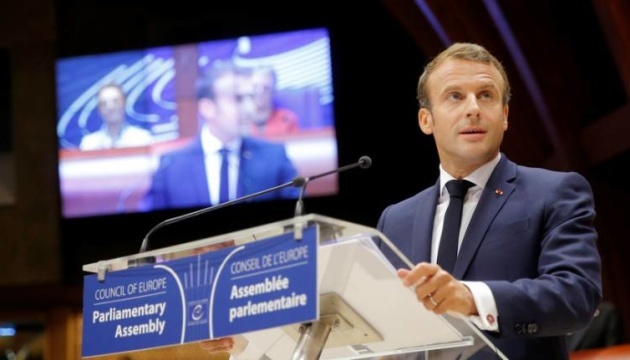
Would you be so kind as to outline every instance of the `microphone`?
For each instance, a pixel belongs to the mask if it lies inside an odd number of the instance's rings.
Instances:
[[[301,178],[301,185],[295,185],[296,187],[300,186],[300,191],[296,205],[295,212],[295,216],[302,216],[304,208],[303,203],[303,197],[307,186],[310,181],[326,176],[336,173],[339,173],[351,169],[358,167],[365,169],[369,168],[372,163],[372,159],[368,156],[361,156],[357,162],[338,168],[322,173],[305,178]],[[297,177],[294,181],[298,179]]]
[[[304,187],[306,179],[302,177],[297,177],[290,181],[264,190],[240,197],[229,201],[205,208],[189,213],[165,220],[159,223],[155,226],[145,235],[140,248],[140,253],[147,251],[149,246],[149,239],[152,234],[159,229],[165,226],[194,217],[229,206],[269,193],[289,187]]]

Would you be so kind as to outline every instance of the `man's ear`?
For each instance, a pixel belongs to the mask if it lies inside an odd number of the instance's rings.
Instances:
[[[432,116],[429,110],[425,108],[421,108],[418,112],[418,120],[419,126],[422,132],[427,135],[431,135],[433,132],[432,128],[433,126],[433,121]]]
[[[201,116],[205,119],[212,118],[214,118],[216,113],[216,108],[215,104],[212,100],[205,98],[201,98],[198,102],[198,111]]]

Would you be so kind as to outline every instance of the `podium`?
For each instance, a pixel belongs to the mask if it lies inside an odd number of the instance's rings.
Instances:
[[[240,360],[359,359],[508,359],[468,319],[455,314],[438,315],[426,310],[411,289],[403,287],[394,268],[377,247],[375,240],[386,246],[411,268],[413,264],[377,229],[317,214],[310,214],[192,242],[84,265],[83,270],[91,274],[85,276],[84,299],[83,358],[95,358],[106,355],[183,346],[206,339],[234,337],[237,349],[233,358]]]

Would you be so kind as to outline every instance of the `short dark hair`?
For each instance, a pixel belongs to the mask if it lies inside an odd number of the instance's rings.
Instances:
[[[252,70],[249,68],[245,68],[237,65],[230,61],[224,60],[217,60],[196,80],[196,99],[199,100],[205,98],[213,100],[216,96],[214,86],[217,79],[226,74],[232,73],[239,76],[241,74],[246,75],[250,74]]]
[[[454,43],[435,57],[426,65],[422,74],[419,79],[417,89],[417,98],[420,107],[430,109],[431,105],[427,89],[427,82],[429,77],[438,66],[451,59],[457,59],[474,61],[492,65],[498,70],[504,81],[503,92],[502,97],[503,105],[507,105],[511,97],[511,93],[510,86],[506,71],[499,60],[486,49],[482,46],[472,43]]]

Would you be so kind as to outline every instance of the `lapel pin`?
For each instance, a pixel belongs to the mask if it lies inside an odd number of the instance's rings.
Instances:
[[[495,192],[495,194],[499,195],[503,195],[503,191],[500,189],[496,189]]]

